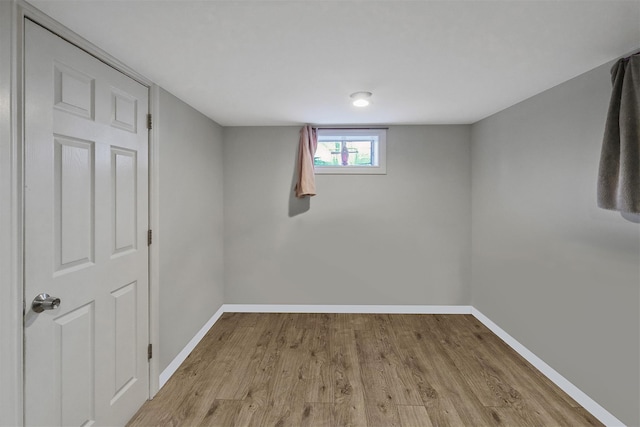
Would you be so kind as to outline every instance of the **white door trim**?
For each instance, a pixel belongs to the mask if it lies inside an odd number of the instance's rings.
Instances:
[[[23,325],[24,284],[22,275],[23,263],[23,153],[23,71],[22,66],[24,55],[23,35],[25,19],[30,19],[150,89],[149,96],[149,112],[157,113],[157,87],[154,91],[153,82],[23,0],[0,1],[0,99],[9,101],[0,103],[0,179],[0,200],[4,200],[0,207],[0,291],[3,297],[3,308],[0,312],[0,336],[3,344],[0,348],[0,373],[3,380],[0,384],[0,426],[22,425],[24,406]],[[150,337],[156,345],[158,336],[157,249],[150,251],[149,297],[150,325]],[[154,225],[157,202],[157,166],[156,137],[151,132],[150,143],[149,178],[150,186],[155,192],[150,194],[150,225]],[[150,398],[158,391],[158,358],[154,357],[150,364]]]
[[[0,426],[23,425],[22,344],[22,306],[23,302],[21,256],[21,193],[17,191],[21,186],[21,145],[19,141],[20,117],[15,113],[19,111],[18,50],[18,30],[20,19],[17,5],[15,1],[0,1],[0,201],[0,279],[0,290],[3,300],[3,305],[0,311],[0,378]]]
[[[39,10],[30,4],[23,0],[16,0],[18,7],[18,20],[20,23],[20,30],[22,31],[22,22],[25,17],[48,29],[62,38],[124,74],[145,86],[151,87],[153,82],[144,76],[93,44],[78,34],[69,29],[59,22]],[[22,50],[22,44],[19,49]],[[22,56],[22,52],[20,52],[20,57]]]

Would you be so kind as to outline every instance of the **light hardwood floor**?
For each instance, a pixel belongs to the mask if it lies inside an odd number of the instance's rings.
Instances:
[[[129,422],[129,426],[395,426],[409,427],[430,426],[583,426],[602,424],[521,357],[471,315],[283,314],[247,313],[227,313],[222,316],[183,364],[152,401],[147,402]]]

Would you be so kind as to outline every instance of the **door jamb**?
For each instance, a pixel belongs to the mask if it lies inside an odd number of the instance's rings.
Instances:
[[[149,362],[149,399],[153,398],[159,390],[160,364],[160,317],[159,312],[160,304],[159,300],[160,244],[161,235],[160,231],[159,178],[159,148],[160,134],[159,130],[160,116],[160,87],[153,83],[150,88],[149,99],[149,111],[152,115],[152,127],[150,131],[149,152],[149,226],[153,233],[153,240],[150,246],[149,257],[149,338],[153,346],[153,356]]]
[[[5,302],[0,313],[0,338],[2,342],[0,349],[0,376],[3,380],[0,384],[0,425],[23,425],[23,384],[22,380],[23,364],[23,335],[22,253],[21,164],[22,157],[20,139],[21,134],[19,102],[19,45],[19,15],[16,0],[0,3],[0,179],[0,268],[0,291]]]
[[[149,399],[153,397],[159,389],[159,358],[157,354],[159,347],[159,289],[158,200],[159,190],[158,156],[159,88],[152,81],[23,0],[13,0],[0,6],[4,10],[10,7],[11,17],[2,19],[3,25],[9,21],[11,34],[9,64],[11,76],[8,90],[10,102],[8,120],[4,116],[4,106],[0,105],[0,132],[4,135],[6,121],[10,138],[6,145],[10,154],[10,179],[7,185],[0,185],[0,194],[7,197],[10,226],[9,241],[8,273],[2,272],[0,276],[8,285],[8,310],[3,310],[2,323],[7,326],[6,334],[8,341],[0,354],[1,365],[0,370],[15,373],[14,378],[9,377],[7,385],[0,387],[0,395],[10,394],[12,399],[4,401],[13,409],[8,419],[0,419],[0,424],[13,425],[22,425],[24,418],[24,337],[22,308],[25,303],[23,272],[24,267],[23,240],[24,233],[23,214],[23,163],[24,90],[23,81],[24,41],[24,20],[29,19],[44,27],[108,65],[147,87],[149,91],[149,112],[153,115],[154,127],[149,133],[149,156],[148,163],[149,185],[149,227],[154,230],[154,241],[149,250],[149,341],[154,344],[157,353],[149,362]],[[0,234],[5,237],[5,218],[0,225]],[[4,82],[0,79],[0,94],[5,92]],[[6,162],[0,157],[3,168]]]

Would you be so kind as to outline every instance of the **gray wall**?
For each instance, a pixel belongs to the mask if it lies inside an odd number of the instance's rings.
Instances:
[[[310,199],[310,208],[304,213],[304,202],[292,199],[292,184],[300,127],[224,128],[225,196],[225,303],[304,304],[418,304],[435,305],[470,304],[470,126],[394,126],[387,132],[387,175],[316,175],[318,195]]]
[[[639,336],[640,232],[638,224],[625,220],[618,213],[597,209],[595,194],[600,148],[611,89],[609,71],[609,63],[472,125],[472,144],[473,214],[472,219],[472,304],[591,397],[625,423],[639,425]]]
[[[160,307],[160,370],[164,369],[221,306],[223,302],[223,194],[222,131],[220,126],[166,91],[160,90],[160,117],[157,121],[159,130],[159,222],[160,228],[158,233],[160,276],[159,291]]]

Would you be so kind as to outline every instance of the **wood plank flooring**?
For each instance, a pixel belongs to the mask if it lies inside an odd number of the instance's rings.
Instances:
[[[314,426],[398,426],[402,427],[441,426],[596,426],[603,425],[471,315],[283,314],[248,313],[225,313],[153,400],[146,402],[127,426]]]

